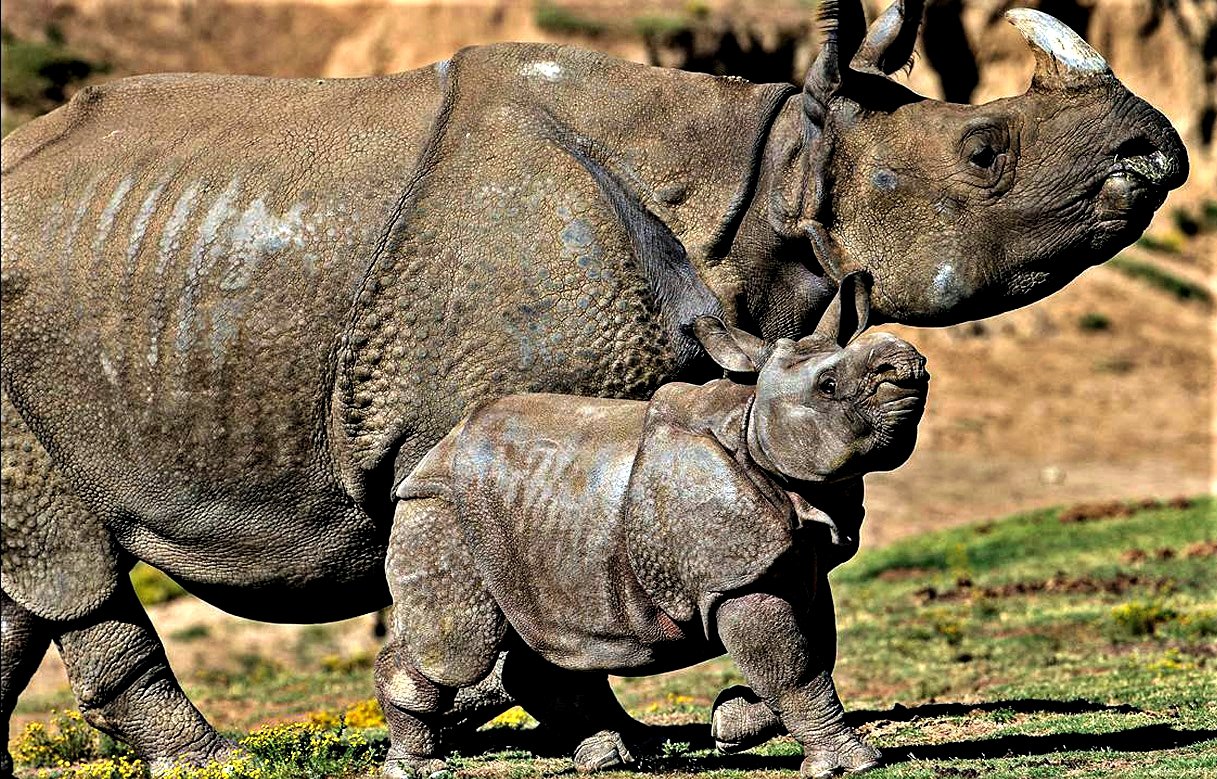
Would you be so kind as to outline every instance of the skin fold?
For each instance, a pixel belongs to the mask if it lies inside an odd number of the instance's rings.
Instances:
[[[0,356],[3,477],[0,585],[5,662],[0,713],[6,724],[31,669],[52,641],[61,643],[79,703],[89,721],[132,744],[151,763],[206,762],[230,749],[181,693],[125,575],[137,559],[154,565],[212,604],[243,617],[290,623],[335,620],[374,610],[390,601],[384,566],[394,514],[393,488],[457,422],[490,398],[536,391],[640,400],[671,380],[702,381],[718,372],[693,331],[704,315],[775,342],[811,333],[848,273],[867,272],[872,318],[936,326],[993,314],[1040,299],[1133,240],[1188,168],[1184,150],[1165,117],[1120,84],[1088,47],[1042,14],[1018,21],[1037,58],[1037,75],[1026,94],[977,107],[947,104],[915,96],[886,77],[907,62],[920,23],[921,3],[905,0],[867,28],[858,2],[824,3],[827,41],[801,89],[647,67],[560,46],[512,44],[465,48],[446,61],[407,73],[363,79],[285,79],[179,74],[141,76],[83,89],[66,105],[4,138]]]

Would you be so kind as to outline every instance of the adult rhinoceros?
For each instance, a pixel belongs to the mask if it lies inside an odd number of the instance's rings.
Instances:
[[[667,379],[692,377],[709,365],[685,327],[707,313],[773,339],[809,331],[845,273],[861,269],[872,276],[875,318],[933,326],[998,313],[1047,295],[1133,240],[1188,167],[1179,138],[1161,114],[1122,86],[1099,55],[1059,22],[1030,10],[1009,14],[1039,61],[1031,88],[1020,96],[974,107],[924,100],[887,77],[908,62],[921,17],[922,0],[899,1],[867,31],[859,2],[825,3],[828,35],[802,90],[639,66],[585,51],[542,44],[466,48],[448,61],[404,74],[353,80],[293,80],[197,75],[142,76],[82,90],[68,105],[10,135],[3,146],[3,720],[52,638],[58,644],[81,709],[91,723],[131,744],[154,765],[210,759],[230,749],[181,692],[124,574],[137,558],[165,570],[198,596],[237,615],[275,621],[326,621],[374,610],[388,600],[383,568],[395,484],[479,399],[535,391],[641,398]]]

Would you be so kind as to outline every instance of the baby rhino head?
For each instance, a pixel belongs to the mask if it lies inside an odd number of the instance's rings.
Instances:
[[[929,376],[925,369],[925,358],[910,344],[893,335],[879,332],[858,335],[866,326],[869,309],[868,282],[861,273],[845,277],[838,292],[814,333],[799,340],[781,339],[771,344],[709,316],[696,321],[694,331],[712,359],[731,373],[756,375],[756,391],[747,422],[749,454],[766,470],[797,481],[825,482],[898,467],[911,455],[926,400]]]

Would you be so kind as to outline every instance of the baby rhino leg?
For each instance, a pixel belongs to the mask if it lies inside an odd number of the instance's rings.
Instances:
[[[505,619],[485,589],[463,540],[452,506],[440,497],[402,500],[395,514],[386,563],[386,572],[394,604],[389,626],[389,638],[376,663],[376,691],[389,726],[391,743],[384,774],[391,777],[429,777],[444,772],[442,732],[452,721],[451,712],[459,688],[467,687],[490,675],[506,631]]]
[[[526,647],[518,646],[508,651],[503,672],[503,687],[518,703],[561,741],[575,746],[573,758],[576,769],[582,773],[609,769],[632,763],[635,759],[629,744],[637,744],[643,737],[644,726],[631,718],[619,704],[604,673],[567,670],[548,662]]]

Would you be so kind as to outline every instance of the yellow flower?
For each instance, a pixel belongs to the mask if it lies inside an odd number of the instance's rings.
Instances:
[[[350,706],[345,713],[344,720],[346,726],[356,728],[384,727],[386,723],[378,702],[374,699],[368,699]]]

